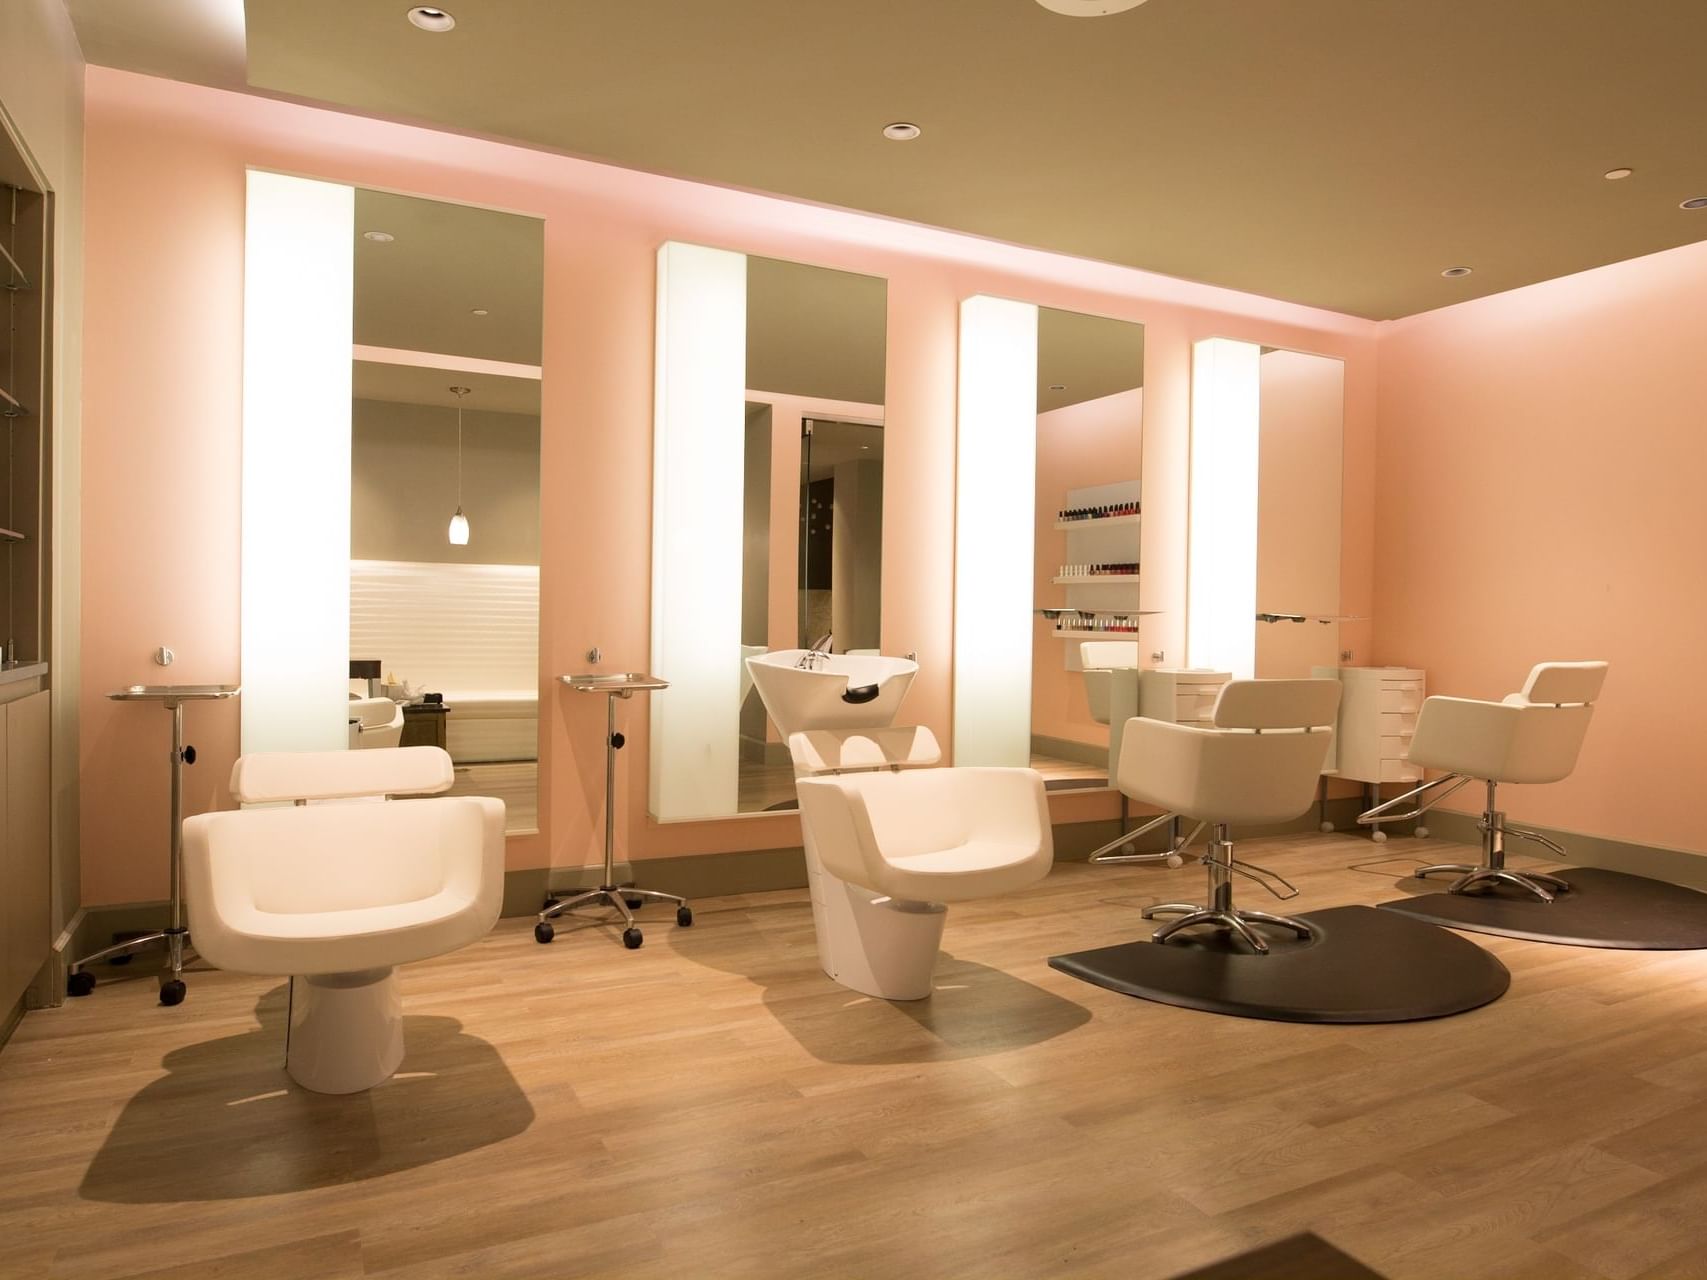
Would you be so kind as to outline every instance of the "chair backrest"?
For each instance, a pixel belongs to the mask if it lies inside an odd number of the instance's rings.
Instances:
[[[1523,690],[1497,702],[1436,696],[1425,699],[1409,751],[1409,759],[1416,764],[1498,783],[1540,784],[1561,781],[1574,770],[1609,665],[1604,662],[1540,663],[1533,668]]]
[[[1213,712],[1213,723],[1218,729],[1271,730],[1316,728],[1335,725],[1343,685],[1334,678],[1235,680],[1223,686]]]
[[[353,751],[307,752],[263,752],[240,756],[233,767],[229,786],[239,803],[254,804],[309,800],[348,799],[392,795],[429,795],[447,790],[455,779],[450,755],[439,747],[424,746]]]
[[[285,915],[362,909],[422,901],[450,888],[470,898],[482,895],[493,840],[502,841],[502,809],[484,797],[436,797],[406,804],[345,804],[239,810],[208,815],[197,825],[197,845],[206,851],[210,883],[263,912]]]
[[[929,729],[922,726],[893,726],[889,727],[846,730],[808,730],[789,735],[789,747],[798,773],[802,775],[821,775],[863,771],[923,768],[939,764],[942,757],[940,746]]]
[[[1593,704],[1601,691],[1609,666],[1605,661],[1542,662],[1533,667],[1519,696],[1527,703],[1560,706]]]
[[[1267,823],[1289,821],[1305,813],[1313,803],[1334,730],[1325,727],[1259,732],[1200,728],[1136,716],[1127,721],[1117,772],[1119,789],[1132,798],[1193,819],[1217,823]]]

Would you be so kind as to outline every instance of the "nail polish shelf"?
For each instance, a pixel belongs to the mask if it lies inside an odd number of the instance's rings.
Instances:
[[[1134,526],[1140,524],[1142,517],[1140,513],[1135,515],[1074,520],[1057,520],[1054,527],[1058,530],[1065,531],[1081,530],[1088,528],[1106,528],[1124,526]]]

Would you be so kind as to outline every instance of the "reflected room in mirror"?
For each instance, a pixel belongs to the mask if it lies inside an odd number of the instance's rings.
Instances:
[[[649,700],[648,811],[659,822],[694,821],[796,807],[786,728],[876,723],[896,710],[914,669],[912,662],[868,654],[879,645],[887,284],[881,279],[673,241],[658,250],[653,438],[650,668],[670,689]]]
[[[1253,673],[1259,678],[1304,677],[1317,669],[1340,666],[1342,482],[1344,365],[1340,359],[1265,347],[1260,354],[1257,557],[1257,614],[1277,619],[1257,624]]]
[[[793,771],[786,743],[754,685],[747,658],[811,650],[840,655],[875,655],[880,651],[884,456],[886,284],[882,279],[778,260],[747,259],[746,429],[737,812],[794,809]]]
[[[1194,345],[1186,651],[1191,665],[1239,679],[1301,677],[1339,665],[1344,367],[1340,359],[1212,337]]]
[[[1137,713],[1139,654],[1141,483],[1144,395],[1144,329],[1135,323],[1039,307],[1037,333],[1035,600],[1039,604],[1031,654],[1031,765],[1043,773],[1050,789],[1106,787],[1124,720]]]
[[[537,830],[540,373],[543,225],[533,218],[360,189],[356,192],[350,542],[350,745],[438,745],[450,751],[456,771],[452,794],[489,795],[505,800],[510,833]]]

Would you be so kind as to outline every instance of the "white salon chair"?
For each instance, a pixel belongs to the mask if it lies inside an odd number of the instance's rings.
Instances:
[[[1478,824],[1482,839],[1481,864],[1437,864],[1417,869],[1416,878],[1448,873],[1458,877],[1449,889],[1455,894],[1509,883],[1545,903],[1571,887],[1563,878],[1532,871],[1518,872],[1505,866],[1505,839],[1508,835],[1543,845],[1563,858],[1565,849],[1541,833],[1508,825],[1496,799],[1500,783],[1540,784],[1561,781],[1573,771],[1609,666],[1603,661],[1541,663],[1533,668],[1522,690],[1496,702],[1437,696],[1424,699],[1408,756],[1412,763],[1446,774],[1358,816],[1363,825],[1419,817],[1470,782],[1481,780],[1486,786],[1485,807]],[[1399,814],[1391,811],[1432,791],[1430,798]]]
[[[830,978],[863,994],[894,1001],[927,998],[948,904],[1017,892],[1046,877],[1053,863],[1052,835],[1042,777],[1026,768],[934,768],[942,755],[933,734],[921,726],[857,730],[813,730],[790,735],[821,961]]]
[[[1120,790],[1133,799],[1165,810],[1161,816],[1124,838],[1125,842],[1175,817],[1196,821],[1197,827],[1169,852],[1102,859],[1115,862],[1164,861],[1179,866],[1180,852],[1206,824],[1212,835],[1202,861],[1208,869],[1208,901],[1203,904],[1170,903],[1145,908],[1143,917],[1179,916],[1155,932],[1152,940],[1160,944],[1188,929],[1207,924],[1232,932],[1259,955],[1270,949],[1252,925],[1278,927],[1308,939],[1313,933],[1305,921],[1234,906],[1231,876],[1244,874],[1284,900],[1297,892],[1277,873],[1235,859],[1229,832],[1230,825],[1279,823],[1299,817],[1310,809],[1333,736],[1341,690],[1340,681],[1329,679],[1232,681],[1222,688],[1213,712],[1213,730],[1136,717],[1128,721],[1117,777]]]
[[[389,698],[358,698],[349,702],[350,744],[352,749],[394,748],[399,745],[404,725],[404,715],[402,705]]]
[[[404,1053],[398,965],[447,953],[485,936],[498,918],[504,887],[504,805],[494,798],[457,796],[392,802],[386,796],[419,796],[447,790],[453,778],[450,756],[434,746],[379,751],[251,754],[236,761],[230,787],[239,802],[272,806],[191,816],[184,824],[184,861],[191,926],[200,956],[220,969],[292,978],[285,1068],[301,1086],[319,1093],[353,1093],[382,1083],[397,1069]]]

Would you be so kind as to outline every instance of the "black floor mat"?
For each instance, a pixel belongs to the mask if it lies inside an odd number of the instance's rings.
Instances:
[[[1246,1017],[1313,1023],[1375,1023],[1420,1020],[1460,1013],[1491,1002],[1505,992],[1511,979],[1505,967],[1486,950],[1445,930],[1361,905],[1312,912],[1298,917],[1316,928],[1316,937],[1306,942],[1270,928],[1262,931],[1272,950],[1265,956],[1252,953],[1224,931],[1204,927],[1163,944],[1140,941],[1050,958],[1051,967],[1114,991],[1187,1008]]]
[[[1707,894],[1665,882],[1598,868],[1548,868],[1547,872],[1569,881],[1573,889],[1547,904],[1509,885],[1462,894],[1431,893],[1380,904],[1383,911],[1446,927],[1564,945],[1639,950],[1707,950]]]

